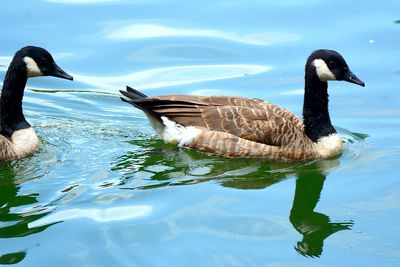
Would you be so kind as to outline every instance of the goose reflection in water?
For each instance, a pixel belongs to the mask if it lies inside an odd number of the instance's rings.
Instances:
[[[120,157],[114,165],[113,170],[123,172],[126,177],[125,187],[138,190],[150,189],[169,186],[187,185],[210,181],[218,181],[222,186],[239,189],[263,189],[289,178],[296,177],[296,188],[289,219],[293,227],[304,237],[293,247],[300,255],[308,257],[318,257],[322,255],[324,240],[340,230],[351,230],[354,223],[350,220],[332,222],[327,215],[314,211],[319,200],[326,177],[324,173],[340,165],[339,157],[311,162],[286,162],[274,161],[266,162],[261,159],[230,159],[212,156],[208,157],[201,153],[190,150],[178,150],[172,146],[167,146],[158,140],[138,140],[130,142],[140,148]]]
[[[317,257],[321,256],[323,248],[323,243],[326,238],[335,233],[342,230],[350,230],[353,225],[353,221],[331,222],[329,217],[327,215],[314,211],[320,197],[326,177],[320,172],[310,172],[308,173],[299,173],[296,182],[296,188],[292,208],[290,214],[290,221],[296,230],[303,235],[303,239],[296,244],[295,248],[297,252],[304,256]]]
[[[26,195],[22,195],[19,193],[20,187],[18,177],[19,175],[15,173],[13,163],[8,162],[0,164],[0,239],[16,238],[20,238],[41,232],[53,224],[33,228],[29,228],[27,224],[51,213],[44,207],[38,206],[27,211],[24,206],[33,204],[38,202],[37,199],[38,195],[34,193]],[[27,251],[12,252],[8,251],[9,247],[2,247],[0,254],[0,265],[5,264],[15,264],[21,261],[25,258]]]

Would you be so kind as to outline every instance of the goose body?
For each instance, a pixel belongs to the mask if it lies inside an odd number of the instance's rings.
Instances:
[[[259,99],[228,96],[212,96],[166,95],[149,97],[138,91],[129,87],[121,93],[126,97],[121,99],[144,111],[154,127],[166,143],[174,143],[181,147],[187,147],[214,154],[230,157],[258,157],[276,159],[299,160],[318,158],[327,158],[338,154],[342,151],[343,143],[330,121],[328,107],[327,80],[343,80],[364,86],[364,83],[351,72],[342,56],[333,50],[317,50],[310,55],[307,61],[305,71],[305,90],[302,120],[290,111],[271,103]]]
[[[18,159],[29,156],[38,151],[40,144],[39,139],[31,126],[25,119],[22,108],[22,102],[25,86],[29,77],[48,76],[52,76],[72,80],[72,77],[57,66],[49,52],[42,48],[32,46],[28,46],[17,51],[8,69],[4,81],[0,101],[0,161]]]

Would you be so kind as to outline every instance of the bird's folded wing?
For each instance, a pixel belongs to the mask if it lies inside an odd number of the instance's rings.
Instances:
[[[212,131],[226,132],[245,139],[269,145],[281,146],[289,143],[302,133],[302,121],[297,118],[294,114],[273,104],[265,102],[261,100],[238,97],[214,96],[210,97],[204,96],[176,95],[163,95],[165,96],[150,97],[134,100],[134,103],[142,108],[160,117],[164,116],[184,126],[194,126],[206,128]]]

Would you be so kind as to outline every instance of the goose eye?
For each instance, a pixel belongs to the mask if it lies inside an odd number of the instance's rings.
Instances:
[[[328,64],[330,69],[332,69],[336,68],[337,65],[336,64],[334,61],[330,61]]]
[[[48,59],[46,58],[42,58],[41,61],[43,65],[47,64],[48,63]]]

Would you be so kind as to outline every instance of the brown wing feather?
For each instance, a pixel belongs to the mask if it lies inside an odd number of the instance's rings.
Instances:
[[[270,145],[280,146],[290,143],[297,135],[302,133],[303,122],[289,111],[278,106],[258,99],[252,99],[239,97],[207,96],[173,95],[164,95],[162,96],[150,97],[131,100],[133,103],[144,110],[148,110],[160,117],[165,116],[178,123],[185,126],[189,125],[206,128],[212,131],[226,132],[248,140]]]
[[[180,95],[162,95],[164,96],[150,97],[152,99],[157,99],[167,101],[179,101],[188,102],[192,105],[205,106],[207,107],[212,106],[228,106],[245,107],[258,109],[264,110],[269,113],[273,113],[282,117],[290,121],[298,127],[303,128],[303,121],[291,112],[277,105],[264,101],[260,99],[230,96],[202,96]]]
[[[260,143],[271,145],[280,146],[288,144],[304,131],[283,116],[270,110],[245,107],[229,106],[221,106],[219,107],[200,107],[203,119],[208,129],[215,131],[227,132],[242,138]]]

